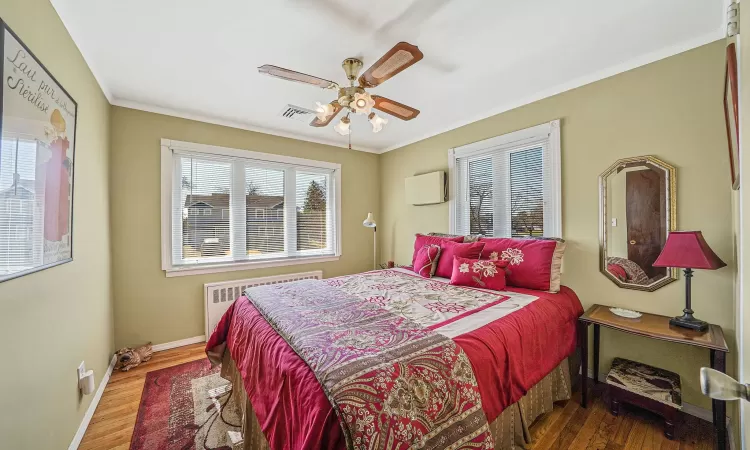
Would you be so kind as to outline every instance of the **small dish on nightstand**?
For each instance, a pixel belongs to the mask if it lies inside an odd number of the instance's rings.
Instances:
[[[609,308],[610,312],[616,315],[621,317],[634,319],[642,317],[642,313],[636,311],[620,308],[611,307],[613,308]]]

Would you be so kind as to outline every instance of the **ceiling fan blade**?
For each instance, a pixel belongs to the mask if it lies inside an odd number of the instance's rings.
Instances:
[[[258,68],[259,73],[286,80],[307,84],[314,85],[324,89],[336,89],[339,87],[335,82],[317,77],[271,65],[264,65]]]
[[[321,121],[316,117],[310,122],[310,126],[317,127],[324,127],[328,125],[339,113],[343,108],[338,101],[334,101],[330,103],[334,108],[333,113],[328,117],[326,121]]]
[[[360,76],[359,81],[360,85],[364,87],[374,87],[379,85],[421,60],[424,56],[418,47],[405,42],[401,42],[397,44]]]
[[[375,103],[374,108],[406,121],[413,119],[419,115],[420,111],[398,102],[391,100],[387,98],[375,95],[371,95]]]

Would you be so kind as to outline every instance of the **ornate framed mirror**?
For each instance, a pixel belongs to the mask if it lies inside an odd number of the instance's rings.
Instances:
[[[668,234],[676,229],[676,182],[675,167],[651,155],[620,159],[599,176],[600,210],[600,272],[621,288],[651,291],[661,288],[677,279],[678,270],[674,268],[657,268],[652,265],[662,250]]]

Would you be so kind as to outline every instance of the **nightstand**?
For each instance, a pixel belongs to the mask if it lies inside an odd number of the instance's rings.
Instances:
[[[660,340],[699,347],[708,349],[710,354],[710,367],[721,372],[726,372],[726,356],[728,349],[721,327],[717,325],[709,325],[708,329],[701,332],[669,325],[670,317],[645,313],[640,318],[630,319],[618,316],[611,313],[608,306],[598,305],[593,305],[578,320],[578,344],[581,351],[581,367],[582,381],[581,406],[586,408],[588,397],[588,326],[594,325],[593,369],[595,382],[599,382],[600,326],[648,338]],[[712,400],[713,422],[717,437],[717,445],[720,450],[727,449],[726,430],[726,405],[724,401]]]

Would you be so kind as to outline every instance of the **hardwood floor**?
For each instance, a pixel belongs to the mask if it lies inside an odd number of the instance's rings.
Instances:
[[[647,412],[622,405],[620,417],[612,416],[602,398],[600,385],[595,389],[591,405],[585,409],[579,406],[577,393],[571,401],[556,404],[554,410],[536,421],[531,428],[533,450],[561,449],[654,450],[707,450],[713,448],[713,430],[709,423],[686,415],[677,428],[677,440],[671,441],[664,437],[661,419]],[[173,366],[205,357],[203,344],[195,344],[175,349],[155,353],[152,360],[128,372],[114,372],[78,449],[82,450],[128,450],[147,372]]]
[[[123,450],[128,450],[140,403],[141,395],[145,382],[145,377],[148,372],[200,359],[205,358],[204,348],[205,344],[201,343],[155,353],[151,360],[127,372],[121,372],[117,371],[113,373],[94,414],[78,450],[108,450],[112,449]]]

